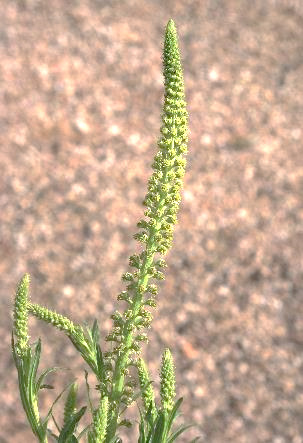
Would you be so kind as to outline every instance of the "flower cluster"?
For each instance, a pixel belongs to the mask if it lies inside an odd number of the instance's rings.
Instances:
[[[180,190],[182,186],[186,162],[184,156],[187,152],[188,133],[187,124],[187,116],[183,77],[177,38],[177,33],[174,23],[171,19],[167,26],[164,45],[164,54],[163,58],[165,85],[165,98],[162,118],[161,137],[158,143],[159,149],[152,164],[154,171],[148,183],[148,192],[144,201],[147,208],[145,214],[150,221],[141,220],[137,226],[145,229],[136,235],[136,238],[146,244],[152,237],[154,245],[153,250],[165,256],[172,243],[174,225],[176,224],[180,199]]]

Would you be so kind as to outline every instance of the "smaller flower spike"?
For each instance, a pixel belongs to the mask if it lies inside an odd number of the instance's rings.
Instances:
[[[99,408],[95,411],[93,421],[93,442],[96,443],[103,443],[105,442],[107,426],[108,408],[108,397],[103,397],[100,401]]]
[[[76,406],[77,396],[78,386],[76,382],[75,382],[70,386],[65,403],[64,410],[64,427],[68,423],[76,412]]]
[[[26,353],[29,348],[28,323],[28,297],[30,278],[29,274],[26,273],[22,278],[19,283],[17,289],[15,298],[14,313],[14,332],[17,340],[16,341],[15,348],[16,352],[19,357],[23,357]]]
[[[161,402],[163,410],[167,412],[171,411],[174,405],[175,393],[175,381],[174,364],[173,360],[172,355],[169,349],[165,349],[165,350],[162,356],[162,362],[160,374],[160,388]]]
[[[139,358],[137,362],[137,366],[139,382],[142,393],[142,400],[143,400],[145,415],[150,411],[154,419],[156,415],[156,410],[154,394],[147,368],[143,359]]]
[[[64,332],[72,338],[78,335],[76,334],[82,331],[80,325],[75,325],[71,320],[64,316],[54,311],[52,311],[45,307],[41,306],[37,304],[29,304],[28,307],[30,313],[39,319],[44,321],[54,326],[58,329]]]

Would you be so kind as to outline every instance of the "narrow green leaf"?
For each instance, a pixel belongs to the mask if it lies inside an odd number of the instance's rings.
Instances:
[[[91,414],[93,415],[94,411],[93,405],[90,397],[90,387],[88,381],[88,373],[85,369],[84,373],[85,371],[85,378],[87,394]]]
[[[61,391],[52,404],[44,420],[43,421],[43,425],[47,426],[49,419],[51,416],[53,412],[53,409],[56,404],[62,396],[66,390],[70,387],[73,382],[71,382]]]
[[[163,438],[164,438],[165,430],[165,417],[164,413],[161,412],[158,417],[156,424],[155,430],[153,436],[152,443],[164,443]]]
[[[190,425],[185,425],[181,426],[168,438],[167,443],[171,443],[176,440],[179,435],[180,435],[188,429],[195,426],[192,424]]]
[[[29,375],[29,385],[31,388],[35,388],[36,386],[35,382],[37,374],[37,372],[40,360],[41,352],[41,340],[39,337],[39,339],[35,347],[35,348],[32,360],[31,361],[31,365]]]
[[[177,417],[178,415],[178,411],[183,401],[183,399],[182,397],[178,399],[170,413],[168,419],[168,430],[170,430],[174,421]]]
[[[98,370],[98,378],[103,382],[105,381],[106,377],[105,365],[104,363],[103,356],[100,345],[98,343],[96,346],[96,359]]]
[[[51,413],[51,418],[52,418],[58,432],[60,433],[61,431],[60,427],[57,422],[55,418],[53,413]],[[49,429],[48,431],[50,432]],[[58,440],[58,437],[57,438]]]
[[[78,387],[76,382],[73,382],[69,388],[65,402],[64,409],[64,422],[63,426],[67,424],[67,423],[75,413],[76,412],[76,408],[77,392]]]
[[[94,344],[97,344],[99,342],[100,336],[98,323],[97,319],[95,319],[93,324],[92,331],[92,336]]]
[[[88,433],[89,429],[91,428],[91,424],[87,426],[81,431],[81,432],[78,436],[78,440],[80,441],[83,436],[87,433]],[[89,434],[88,436],[88,443],[89,443]]]
[[[44,371],[43,371],[39,377],[38,381],[36,383],[36,388],[35,386],[36,392],[37,394],[40,388],[41,390],[42,388],[42,384],[44,380],[47,375],[60,369],[62,368],[56,367],[51,367],[53,368],[49,368]]]
[[[82,407],[77,413],[73,415],[66,425],[65,425],[61,431],[58,441],[58,443],[67,443],[68,439],[70,439],[72,436],[74,432],[77,425],[84,414],[87,408],[86,407]],[[77,439],[73,441],[77,441]]]

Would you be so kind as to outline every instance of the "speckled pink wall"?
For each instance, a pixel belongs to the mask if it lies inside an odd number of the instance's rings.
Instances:
[[[166,21],[172,16],[178,27],[183,61],[191,131],[187,173],[174,247],[167,257],[169,267],[159,295],[159,309],[155,315],[146,357],[156,381],[160,355],[165,345],[172,348],[177,368],[178,394],[184,396],[183,412],[186,421],[196,421],[199,426],[183,442],[199,433],[206,443],[303,443],[303,160],[302,149],[303,83],[303,16],[294,2],[236,0],[142,1],[134,0],[124,1],[2,0],[0,38],[0,239],[1,385],[0,443],[33,442],[18,398],[17,377],[10,351],[11,305],[16,283],[25,270],[30,273],[32,299],[71,316],[75,321],[99,319],[104,335],[111,325],[109,316],[116,306],[116,296],[123,286],[119,276],[128,269],[128,257],[137,247],[132,235],[143,212],[142,203],[159,132],[163,88],[161,68],[162,37]],[[43,366],[57,365],[71,368],[52,378],[57,390],[69,379],[75,377],[83,384],[83,365],[68,341],[57,332],[32,319],[31,332],[33,341],[40,335],[43,341]],[[44,412],[55,394],[46,394],[41,404]],[[124,442],[136,442],[133,433]]]

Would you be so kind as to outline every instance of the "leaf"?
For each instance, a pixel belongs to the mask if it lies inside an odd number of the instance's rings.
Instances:
[[[144,416],[141,410],[138,405],[138,407],[140,416],[139,431],[139,436],[138,443],[146,443],[145,430],[145,426],[144,421],[145,423]]]
[[[68,422],[70,418],[76,411],[77,393],[78,387],[76,382],[72,383],[67,394],[67,395],[64,406],[64,422],[63,420],[64,425]]]
[[[60,428],[52,412],[51,415],[51,416],[58,432],[60,432]]]
[[[180,435],[188,429],[194,426],[193,424],[189,425],[185,425],[181,426],[168,438],[167,443],[171,443],[176,440],[179,435]]]
[[[92,331],[92,337],[94,344],[96,344],[98,343],[100,338],[98,322],[97,319],[95,319],[93,324]]]
[[[90,396],[90,387],[88,381],[88,373],[85,369],[85,378],[87,393],[88,400],[90,408],[91,413],[93,416],[94,410],[93,406]]]
[[[18,373],[19,391],[23,407],[32,430],[35,435],[39,436],[39,424],[37,421],[32,405],[29,400],[28,396],[27,381],[28,378],[26,374],[26,370],[24,366],[23,361],[20,361],[20,363],[17,367]]]
[[[74,414],[71,418],[66,424],[61,431],[61,432],[59,436],[58,443],[66,443],[69,439],[74,438],[70,441],[73,442],[77,442],[77,440],[73,435],[73,433],[77,425],[84,414],[87,408],[86,406],[81,408],[78,412]]]
[[[183,399],[182,397],[178,399],[169,415],[168,426],[168,430],[170,430],[175,419],[177,418],[178,414],[178,409],[180,408],[182,401],[183,403]]]
[[[148,422],[150,426],[154,426],[153,425],[155,419],[157,416],[157,410],[156,413],[156,417],[153,415],[153,407],[152,403],[151,403],[145,417],[146,421]]]
[[[165,429],[165,417],[164,413],[161,412],[158,417],[156,424],[155,430],[153,436],[152,442],[155,443],[161,443],[163,440]]]
[[[41,351],[41,340],[40,337],[35,347],[34,354],[31,360],[30,365],[28,377],[28,389],[31,388],[29,394],[33,395],[35,392],[35,383],[37,372],[38,366],[40,361]]]
[[[52,436],[57,442],[58,440],[58,436],[51,431],[53,430],[47,429],[48,434]]]
[[[88,433],[88,443],[95,443],[94,440],[93,434],[90,430]]]
[[[78,436],[78,440],[80,440],[82,437],[83,436],[86,434],[91,427],[91,424],[90,424],[84,428],[80,433]],[[89,438],[90,438],[88,433],[88,443],[89,443]]]
[[[49,368],[44,371],[43,371],[38,380],[36,384],[36,393],[40,390],[38,389],[42,389],[42,386],[47,386],[42,384],[44,380],[44,379],[49,373],[54,372],[62,368],[58,367],[51,367],[53,368]]]
[[[97,344],[96,347],[96,358],[98,369],[98,374],[103,383],[106,378],[106,375],[105,366],[102,353],[101,348],[99,344]]]
[[[52,414],[53,410],[53,409],[55,405],[59,400],[63,394],[74,382],[71,382],[64,388],[56,398],[52,404],[44,420],[43,421],[43,426],[47,426],[48,421]]]

